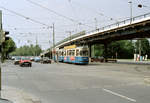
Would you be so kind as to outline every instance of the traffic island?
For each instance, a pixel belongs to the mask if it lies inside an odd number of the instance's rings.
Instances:
[[[4,86],[2,89],[1,94],[1,98],[3,98],[3,100],[7,100],[9,101],[5,103],[42,103],[37,97],[29,93],[27,93],[22,90],[16,89],[17,88],[8,87]],[[6,102],[1,102],[4,103]]]

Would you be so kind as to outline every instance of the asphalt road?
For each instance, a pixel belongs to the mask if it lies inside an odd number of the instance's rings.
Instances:
[[[42,103],[130,103],[134,102],[139,103],[149,103],[150,99],[150,88],[149,84],[144,82],[144,78],[150,78],[150,65],[136,65],[108,63],[99,63],[87,65],[81,65],[67,64],[59,63],[47,64],[33,63],[33,67],[21,67],[14,65],[12,61],[9,61],[2,65],[2,82],[3,86],[9,86],[21,89],[36,96],[41,99]]]

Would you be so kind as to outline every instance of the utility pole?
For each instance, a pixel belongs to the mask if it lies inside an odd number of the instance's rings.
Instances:
[[[38,46],[37,34],[36,35],[36,46],[35,50],[36,48],[35,52],[35,56],[37,56],[37,44]]]
[[[132,17],[133,12],[132,7],[132,1],[127,2],[130,4],[130,24],[132,23],[132,19],[133,15]]]
[[[56,53],[55,48],[55,25],[54,22],[52,27],[53,31],[53,54],[52,52],[53,56],[54,62],[55,60],[55,51]]]
[[[1,71],[2,67],[1,69],[1,63],[5,62],[4,61],[4,57],[5,53],[3,49],[4,44],[8,39],[9,41],[9,37],[7,35],[10,33],[7,31],[3,31],[2,24],[2,12],[0,9],[0,57],[1,55],[0,62],[0,97],[1,97],[2,83],[2,75]]]
[[[49,39],[49,48],[50,46],[49,51],[49,56],[50,54],[49,58],[51,59],[51,52],[50,48],[52,47],[50,45],[51,43]]]
[[[35,52],[35,56],[37,56],[37,34],[36,36],[36,45],[35,50],[36,48]]]
[[[1,87],[2,83],[2,77],[1,76],[2,76],[1,72],[1,68],[2,58],[2,11],[0,9],[0,58],[1,56],[0,60],[0,99],[1,97],[1,93],[2,85]]]

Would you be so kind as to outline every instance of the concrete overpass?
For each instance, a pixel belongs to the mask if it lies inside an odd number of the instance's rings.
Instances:
[[[149,38],[150,36],[150,13],[148,13],[146,14],[134,17],[132,19],[128,19],[123,21],[118,22],[114,24],[109,25],[101,28],[99,28],[96,30],[91,31],[87,32],[83,32],[76,34],[71,37],[72,38],[70,41],[70,37],[67,38],[57,43],[55,47],[58,48],[63,48],[65,46],[72,44],[82,45],[83,44],[91,44],[100,43],[104,44],[110,42],[120,40],[127,40],[137,38]]]
[[[127,19],[110,25],[100,28],[97,29],[92,31],[86,32],[85,31],[75,34],[70,37],[66,38],[63,40],[59,42],[55,45],[55,48],[64,48],[62,47],[75,44],[78,45],[88,45],[90,49],[91,47],[91,45],[99,43],[100,44],[104,44],[105,48],[106,55],[105,56],[107,59],[107,45],[113,41],[124,40],[130,40],[136,38],[149,38],[150,36],[150,13],[149,13],[134,17],[131,19]]]

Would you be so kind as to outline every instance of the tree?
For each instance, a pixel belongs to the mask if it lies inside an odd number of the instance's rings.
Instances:
[[[110,57],[114,57],[112,58],[116,57],[116,53],[117,54],[117,58],[126,59],[133,58],[134,48],[133,43],[131,41],[127,40],[122,40],[120,41],[112,42],[108,47],[108,54],[109,52],[108,56]]]
[[[4,45],[3,49],[6,57],[8,56],[8,54],[14,51],[15,51],[16,47],[16,45],[14,41],[10,38],[10,39],[5,42],[4,41]]]
[[[25,45],[21,47],[16,49],[16,51],[15,51],[10,55],[21,56],[36,56],[40,55],[40,54],[42,51],[40,46],[39,45],[35,45],[35,46],[31,44],[30,46]]]
[[[101,44],[95,44],[94,47],[94,55],[97,56],[103,56],[104,48],[105,47]]]
[[[132,42],[129,40],[122,40],[120,41],[113,42],[109,44],[108,45],[108,49],[107,47],[108,51],[108,55],[107,53],[108,58],[116,58],[116,55],[118,59],[119,58],[126,59],[133,58],[134,51],[134,47]],[[96,44],[95,46],[94,44],[94,55],[97,56],[104,56],[104,47],[101,43],[100,45]]]
[[[145,39],[145,38],[140,40],[138,40],[135,42],[135,46],[137,46],[135,48],[136,49],[136,52],[138,54],[139,53],[139,45],[141,45],[141,48],[140,48],[141,49],[141,55],[148,55],[150,57],[150,45],[148,39]],[[141,43],[141,44],[140,44]]]

